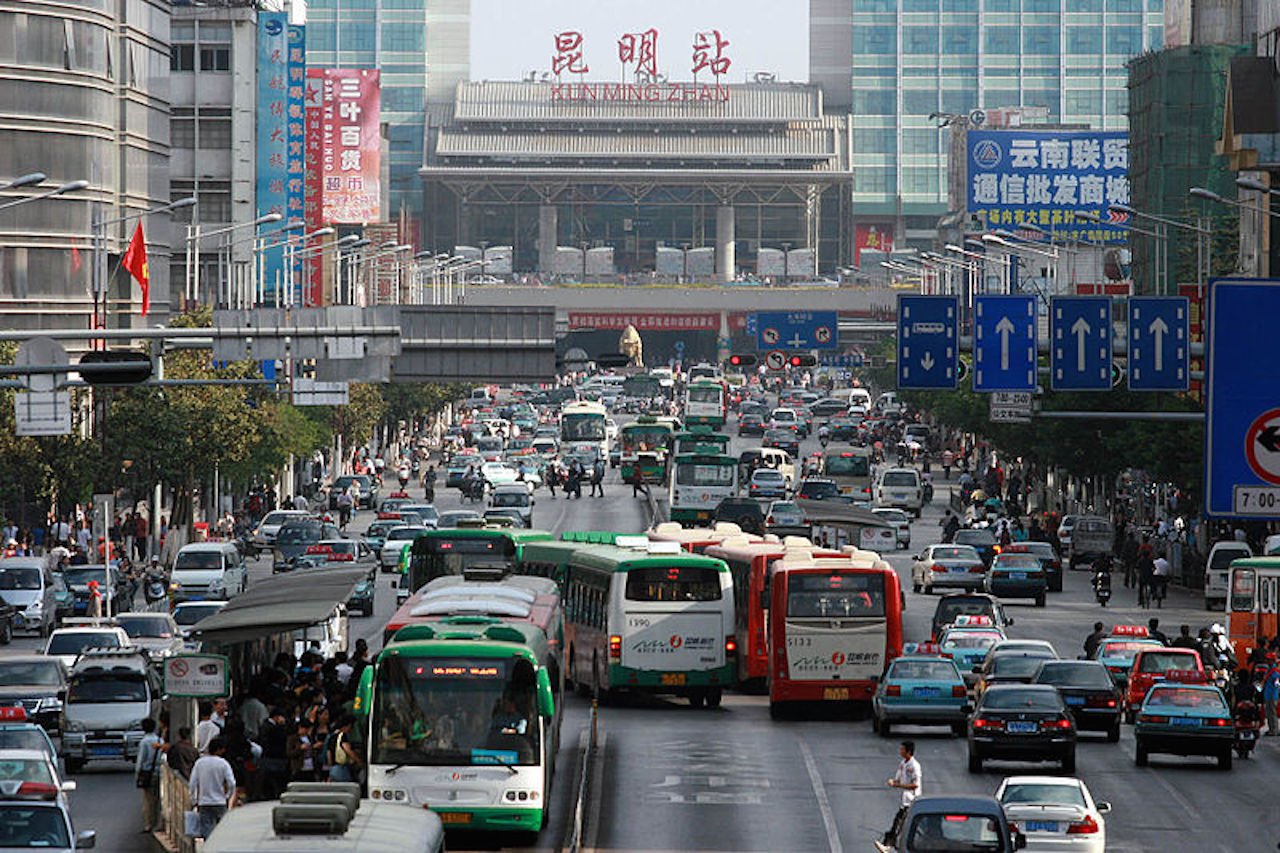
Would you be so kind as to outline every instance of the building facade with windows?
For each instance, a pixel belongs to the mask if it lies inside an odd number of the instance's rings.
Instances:
[[[88,181],[87,188],[0,210],[0,314],[7,329],[90,328],[94,317],[92,222],[109,222],[167,204],[170,200],[168,59],[169,3],[165,0],[79,0],[73,4],[54,0],[0,0],[0,185],[34,171],[49,177],[41,186],[0,192],[0,205],[41,194],[56,186],[79,180]],[[144,218],[150,274],[151,316],[140,320],[141,291],[118,265],[135,227],[136,219],[106,226],[105,293],[97,294],[97,304],[106,299],[105,321],[111,328],[163,321],[170,305],[168,214]]]
[[[195,273],[187,267],[188,225],[196,224],[206,233],[255,219],[256,13],[251,7],[174,6],[171,28],[171,193],[173,198],[197,197],[196,207],[175,211],[170,240],[172,252],[170,276],[176,294],[184,294]],[[205,303],[210,295],[204,283],[232,280],[231,270],[253,263],[252,230],[245,228],[227,234],[204,238],[192,246],[192,266],[200,264],[199,278]]]
[[[1163,0],[811,0],[811,81],[822,85],[828,109],[848,109],[853,116],[854,207],[858,218],[895,226],[915,243],[930,238],[938,218],[947,212],[947,133],[939,128],[951,116],[969,116],[973,111],[1012,107],[1043,107],[1045,123],[1115,130],[1127,129],[1127,61],[1147,51],[1161,48],[1163,36]]]

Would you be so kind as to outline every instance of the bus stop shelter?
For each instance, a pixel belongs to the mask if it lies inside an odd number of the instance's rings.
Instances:
[[[252,674],[270,666],[278,652],[298,653],[298,645],[308,643],[317,631],[322,631],[331,642],[321,644],[322,648],[335,642],[345,649],[346,631],[346,603],[356,586],[368,573],[367,568],[300,569],[261,581],[231,600],[222,610],[199,623],[197,632],[204,651],[228,656],[232,682],[244,685]]]

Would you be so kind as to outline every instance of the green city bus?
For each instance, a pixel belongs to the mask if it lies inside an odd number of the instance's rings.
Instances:
[[[519,832],[533,838],[547,823],[562,714],[562,685],[552,675],[553,652],[544,633],[531,623],[505,622],[493,617],[460,616],[409,625],[400,629],[361,677],[355,705],[369,746],[368,787],[370,799],[435,810],[447,829]]]
[[[466,568],[479,564],[503,564],[518,574],[522,548],[529,542],[544,541],[555,538],[550,532],[492,526],[424,530],[416,537],[412,545],[407,578],[402,578],[403,590],[410,594],[436,578],[451,575],[461,575]]]
[[[667,461],[674,431],[670,423],[645,414],[633,422],[622,426],[619,433],[620,453],[620,472],[623,482],[666,483]]]

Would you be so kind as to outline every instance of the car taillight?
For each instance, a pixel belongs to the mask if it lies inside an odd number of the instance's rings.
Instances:
[[[901,689],[900,685],[892,684],[886,686],[886,696],[901,696]]]
[[[1137,721],[1141,722],[1155,724],[1164,724],[1168,722],[1169,718],[1166,716],[1160,715],[1140,714]]]
[[[962,685],[953,685],[952,690],[952,698],[964,698],[967,694],[967,689]],[[945,656],[950,657],[950,654]]]
[[[1099,825],[1091,815],[1086,815],[1084,819],[1080,821],[1071,822],[1067,829],[1067,835],[1078,834],[1092,834],[1100,831]]]
[[[1208,726],[1219,727],[1227,727],[1233,725],[1231,718],[1211,718],[1204,721]]]
[[[727,656],[732,656],[736,655],[738,646],[737,645],[736,636],[730,635],[725,637],[725,651]]]
[[[1006,727],[1004,721],[997,719],[977,718],[973,720],[973,728],[979,730],[1002,730]]]
[[[985,567],[979,564],[980,565],[974,565],[969,568],[969,573],[985,573]]]
[[[945,573],[948,569],[944,566],[935,563],[930,566],[931,571],[939,573]]]
[[[612,659],[620,659],[621,655],[621,646],[622,640],[620,635],[611,635],[609,638],[609,657]]]
[[[1072,729],[1072,724],[1070,720],[1066,718],[1059,718],[1061,719],[1043,721],[1041,724],[1042,728],[1053,730],[1062,730],[1064,731]]]
[[[1090,707],[1097,707],[1114,708],[1118,705],[1115,697],[1091,696],[1086,698],[1086,705]]]

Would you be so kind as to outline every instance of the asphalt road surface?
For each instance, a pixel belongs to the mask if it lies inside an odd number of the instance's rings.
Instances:
[[[916,738],[926,794],[992,793],[1005,775],[1057,771],[1050,765],[990,762],[981,775],[967,772],[965,742],[939,729],[896,726],[893,741],[875,736],[868,721],[846,713],[782,722],[771,721],[765,697],[729,693],[720,709],[691,709],[686,701],[649,697],[622,698],[600,708],[601,770],[593,785],[587,847],[605,851],[867,851],[893,816],[898,796],[883,784],[896,767],[896,738]],[[1079,771],[1096,798],[1114,805],[1107,819],[1108,851],[1257,851],[1273,849],[1280,838],[1280,814],[1271,809],[1274,791],[1280,789],[1280,739],[1265,739],[1253,757],[1222,773],[1208,759],[1155,756],[1149,768],[1134,767],[1132,729],[1127,726],[1118,745],[1085,734],[1078,749]],[[1140,624],[1156,614],[1169,634],[1183,621],[1197,628],[1222,616],[1205,612],[1199,599],[1175,588],[1162,611],[1138,610],[1133,593],[1121,586],[1105,611],[1092,602],[1086,572],[1068,573],[1063,594],[1051,594],[1046,609],[1015,601],[1007,606],[1015,621],[1010,636],[1051,640],[1063,657],[1075,657],[1093,622]],[[140,800],[127,765],[93,765],[75,776],[80,786],[71,799],[77,829],[96,828],[101,851],[155,850],[140,833]],[[611,470],[605,498],[551,499],[544,490],[537,493],[536,527],[553,530],[588,529],[641,530],[648,519],[643,506]],[[532,849],[557,850],[565,836],[578,762],[579,739],[591,716],[587,701],[570,696],[566,708],[552,822]],[[935,599],[910,592],[910,555],[938,540],[947,484],[939,482],[938,497],[913,526],[911,547],[888,557],[907,589],[906,640],[925,638]],[[373,618],[351,617],[352,633],[379,649],[382,626],[395,608],[389,575],[381,575]],[[503,839],[456,834],[449,837],[449,849],[498,849]],[[0,655],[32,651],[39,641],[22,636]],[[442,510],[459,506],[456,490],[440,490],[438,505]],[[253,563],[253,583],[270,576],[268,560]],[[360,532],[374,515],[360,512],[349,532]],[[818,449],[810,438],[801,453]],[[735,439],[733,452],[749,444]]]

